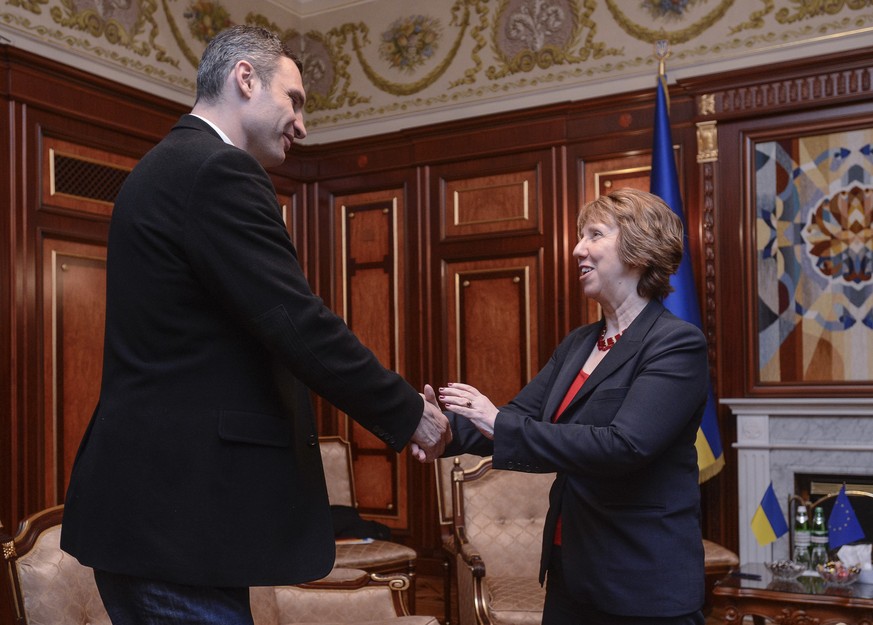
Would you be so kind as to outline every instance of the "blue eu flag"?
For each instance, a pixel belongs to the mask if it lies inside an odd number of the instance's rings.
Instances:
[[[845,484],[842,485],[828,520],[829,544],[830,549],[836,549],[845,544],[861,539],[865,536],[848,497],[846,493]]]
[[[661,74],[658,79],[650,187],[650,191],[663,199],[680,218],[686,231],[686,239],[681,263],[676,274],[671,277],[671,284],[675,290],[664,299],[665,307],[677,316],[702,328],[701,320],[692,267],[688,251],[687,227],[684,215],[672,145],[668,97],[665,75]],[[703,482],[717,474],[724,465],[724,456],[719,434],[714,395],[710,387],[705,410],[696,443],[700,476],[699,481]]]

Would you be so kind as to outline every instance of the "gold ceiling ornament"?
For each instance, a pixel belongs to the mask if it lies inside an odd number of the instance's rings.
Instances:
[[[196,69],[199,65],[200,55],[192,51],[177,25],[173,15],[168,6],[167,0],[161,0],[163,9],[173,37],[177,45],[188,62]]]
[[[111,0],[97,8],[80,8],[81,3],[74,0],[61,0],[60,5],[51,8],[50,13],[54,22],[66,28],[84,31],[96,38],[105,38],[109,43],[127,48],[139,56],[149,57],[154,50],[156,60],[178,67],[179,62],[168,55],[165,49],[156,43],[159,30],[155,18],[157,7],[155,0]],[[138,40],[138,36],[145,30],[147,26],[151,26],[147,41]]]
[[[40,5],[48,4],[48,0],[6,0],[6,4],[18,8],[22,8],[39,16],[42,12]]]
[[[471,13],[474,11],[479,14],[481,20],[487,19],[486,0],[457,0],[451,9],[452,15],[450,25],[457,25],[459,28],[457,37],[446,56],[435,68],[419,80],[411,83],[401,83],[392,81],[380,75],[364,57],[363,48],[369,44],[369,28],[363,23],[346,23],[328,33],[343,45],[350,39],[357,59],[365,75],[378,89],[395,96],[408,96],[419,92],[433,84],[452,64],[462,43],[471,19]]]
[[[281,40],[298,54],[304,66],[303,79],[307,95],[304,110],[309,113],[366,103],[371,99],[350,90],[351,76],[347,70],[352,58],[342,52],[342,45],[337,43],[331,34],[325,35],[317,31],[309,31],[303,34],[294,29],[284,30],[261,14],[249,13],[246,17],[246,24],[260,26],[277,33]]]
[[[764,7],[759,10],[754,12],[750,15],[748,20],[736,26],[730,27],[729,32],[731,35],[736,34],[744,30],[762,28],[764,27],[764,22],[763,18],[775,9],[774,0],[762,0]]]
[[[686,42],[698,36],[711,27],[722,18],[733,4],[735,0],[720,0],[715,8],[692,24],[679,30],[668,31],[663,27],[657,30],[649,28],[639,23],[635,23],[618,8],[617,0],[605,0],[605,4],[615,20],[625,32],[637,39],[650,43],[654,43],[658,40],[663,39],[674,45]]]
[[[776,14],[776,21],[781,24],[788,24],[822,15],[838,15],[846,8],[850,10],[859,10],[871,7],[871,0],[794,0],[796,13],[791,14],[791,9],[783,6]]]
[[[622,54],[622,50],[606,47],[604,43],[594,41],[597,24],[590,18],[596,7],[596,0],[583,0],[583,7],[575,0],[502,0],[493,21],[491,46],[495,56],[503,62],[501,67],[490,66],[486,71],[486,76],[492,81],[519,72],[529,72],[538,68],[545,70],[555,65],[580,63],[592,56],[597,59],[605,56]],[[574,52],[582,33],[587,29],[588,33],[582,45]]]

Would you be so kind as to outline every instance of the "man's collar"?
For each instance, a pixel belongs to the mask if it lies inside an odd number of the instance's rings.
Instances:
[[[191,115],[200,119],[206,123],[216,131],[216,132],[224,142],[230,145],[234,145],[228,136],[214,123],[208,119],[199,115],[190,112]]]

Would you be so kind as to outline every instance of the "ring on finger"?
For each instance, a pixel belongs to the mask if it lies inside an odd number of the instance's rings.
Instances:
[[[467,400],[466,405],[467,408],[471,408],[472,406],[472,402],[471,400]]]

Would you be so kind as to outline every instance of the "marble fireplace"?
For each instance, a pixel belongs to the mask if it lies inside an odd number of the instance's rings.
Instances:
[[[788,500],[795,490],[795,474],[825,474],[833,476],[869,476],[873,481],[873,398],[769,398],[765,399],[727,398],[720,401],[729,406],[737,420],[737,441],[733,446],[737,450],[738,464],[739,532],[739,556],[741,563],[769,561],[788,557],[788,534],[767,546],[760,546],[751,531],[750,522],[765,490],[771,480],[784,514],[788,514]]]

